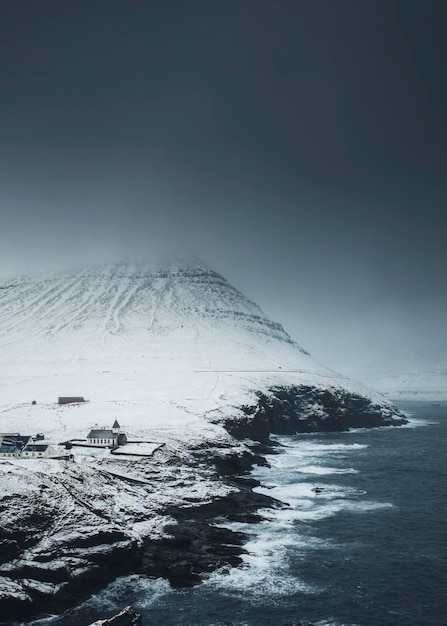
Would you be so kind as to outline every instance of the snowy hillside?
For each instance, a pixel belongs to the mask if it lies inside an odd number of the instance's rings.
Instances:
[[[404,423],[387,399],[319,365],[277,324],[219,275],[199,264],[178,262],[153,265],[124,263],[39,277],[22,277],[0,283],[0,433],[34,436],[43,433],[59,458],[12,458],[6,444],[0,460],[0,619],[31,619],[46,612],[58,612],[79,602],[116,577],[133,571],[167,579],[175,586],[196,584],[204,573],[229,564],[238,565],[241,537],[220,526],[226,517],[251,520],[260,507],[272,505],[269,499],[227,478],[228,474],[243,470],[258,461],[248,440],[266,441],[270,432],[301,432]],[[85,445],[90,429],[111,428],[117,418],[130,443],[114,451]],[[58,404],[59,396],[84,397],[88,402]]]
[[[447,401],[447,359],[429,359],[421,357],[410,363],[406,362],[387,367],[384,371],[377,368],[374,373],[369,372],[362,378],[369,384],[380,390],[386,396],[394,400]]]
[[[85,436],[85,431],[94,424],[111,424],[115,418],[135,435],[162,432],[179,439],[192,437],[195,432],[208,436],[219,427],[204,422],[203,417],[237,414],[235,407],[255,402],[255,391],[265,391],[273,387],[304,384],[319,388],[339,388],[366,395],[381,405],[383,398],[316,363],[283,329],[219,275],[202,265],[181,261],[153,265],[120,263],[98,268],[67,272],[41,277],[23,277],[0,283],[0,430],[44,430],[47,436],[68,438]],[[58,396],[82,395],[91,402],[72,410],[55,406]]]

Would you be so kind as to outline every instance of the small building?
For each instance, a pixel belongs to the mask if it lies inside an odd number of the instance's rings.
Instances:
[[[63,405],[61,404],[80,403],[84,403],[85,401],[84,397],[58,397],[58,404]]]
[[[51,445],[47,443],[41,443],[37,444],[33,443],[31,444],[27,444],[24,448],[21,455],[24,458],[47,458],[51,453],[52,455],[54,451]]]
[[[5,434],[0,434],[0,457],[13,457],[17,458],[21,456],[23,450],[28,444],[32,443],[32,436],[23,436],[18,433],[9,433]]]
[[[121,432],[120,425],[116,419],[111,429],[103,428],[96,428],[91,430],[87,436],[87,444],[96,447],[115,447],[123,445],[127,442],[127,437],[125,433]]]

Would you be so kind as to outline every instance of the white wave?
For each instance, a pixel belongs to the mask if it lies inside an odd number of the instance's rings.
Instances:
[[[359,496],[365,495],[365,491],[350,487],[343,487],[335,485],[317,485],[306,483],[289,485],[280,485],[264,491],[269,495],[285,503],[288,507],[280,509],[264,509],[259,511],[260,515],[274,523],[284,526],[290,526],[297,521],[308,522],[312,520],[319,520],[332,516],[341,511],[362,512],[391,507],[391,504],[372,501],[357,500]],[[258,487],[256,491],[263,492],[262,486]],[[316,488],[322,490],[317,492]]]
[[[227,620],[223,622],[222,621],[216,622],[212,622],[206,625],[209,626],[229,626],[229,622]],[[249,623],[246,621],[232,621],[230,626],[249,626]]]
[[[416,418],[410,417],[408,417],[409,421],[408,423],[400,427],[403,428],[416,428],[425,426],[430,425],[435,425],[439,423],[438,421],[433,421],[425,419]]]
[[[292,595],[296,593],[313,594],[318,593],[322,589],[308,583],[292,574],[289,565],[290,555],[304,554],[309,550],[332,546],[331,541],[297,533],[292,526],[294,509],[266,509],[260,512],[265,520],[254,527],[248,524],[232,523],[227,526],[233,530],[255,533],[244,546],[246,553],[242,555],[243,563],[241,567],[231,569],[227,568],[212,573],[204,584],[236,596],[246,596],[256,603],[261,602],[267,597],[271,599]]]
[[[296,469],[297,472],[308,474],[326,475],[333,474],[352,474],[359,472],[353,468],[341,468],[324,466],[308,465]]]
[[[360,626],[360,624],[354,624],[353,622],[349,622],[349,625],[347,622],[343,622],[343,623],[336,620],[335,621],[331,620],[324,620],[319,622],[315,622],[315,626]]]
[[[172,592],[168,581],[163,579],[150,579],[144,576],[136,575],[131,575],[124,577],[120,577],[110,584],[104,589],[91,597],[75,609],[68,609],[64,615],[71,618],[76,614],[85,612],[89,613],[96,611],[99,613],[114,611],[118,612],[122,610],[123,606],[130,604],[134,605],[137,610],[150,606],[162,596]],[[32,622],[38,626],[50,625],[55,622],[60,625],[63,615],[55,615]],[[138,598],[137,603],[134,598]]]
[[[226,576],[216,572],[210,576],[209,580],[204,583],[204,585],[215,587],[232,594],[240,596],[245,596],[249,590],[251,600],[255,602],[264,599],[268,595],[270,603],[272,598],[292,595],[298,592],[308,594],[318,593],[319,589],[314,587],[278,568],[274,569],[261,565],[254,565],[251,563],[244,567],[234,568]]]
[[[235,569],[216,572],[210,576],[206,584],[230,594],[240,596],[248,593],[252,602],[261,602],[267,596],[274,599],[296,593],[317,594],[322,590],[291,574],[289,567],[289,559],[296,559],[298,554],[304,559],[309,558],[307,553],[315,550],[328,549],[345,549],[329,539],[322,539],[299,532],[296,523],[308,523],[330,517],[344,511],[360,514],[366,512],[390,507],[390,504],[371,501],[361,501],[354,499],[366,492],[348,487],[326,485],[321,493],[315,494],[312,484],[304,483],[282,485],[269,485],[270,488],[260,487],[256,490],[267,492],[274,497],[289,503],[288,507],[277,509],[263,509],[258,512],[265,520],[254,527],[243,523],[228,525],[234,530],[256,533],[245,546],[247,553],[242,557],[244,562],[243,566]]]
[[[255,602],[263,599],[268,596],[270,602],[271,598],[293,595],[298,592],[308,594],[317,593],[319,589],[292,575],[289,570],[287,555],[287,548],[292,546],[294,542],[292,537],[273,540],[266,536],[251,542],[245,546],[248,552],[243,558],[244,563],[241,567],[216,571],[203,583],[205,586],[217,588],[233,595],[245,596],[248,590],[250,597]]]
[[[308,522],[325,519],[333,516],[341,512],[348,511],[352,513],[360,513],[393,507],[393,504],[369,501],[365,502],[359,502],[339,499],[337,500],[332,500],[323,504],[316,505],[312,503],[305,507],[285,509],[268,518],[272,521],[277,521],[283,525],[293,525],[294,522]]]
[[[269,456],[269,468],[258,468],[252,473],[255,477],[261,480],[271,480],[272,472],[282,471],[290,474],[294,472],[302,472],[303,468],[315,466],[325,467],[324,463],[320,463],[323,459],[325,461],[335,456],[338,460],[353,452],[365,449],[368,446],[364,444],[323,444],[311,442],[301,443],[301,442],[294,446],[285,448],[280,454]],[[326,468],[328,469],[314,470],[315,473],[353,473],[356,471],[351,468],[346,469],[340,468]]]
[[[307,439],[299,439],[291,440],[288,437],[285,442],[281,440],[281,443],[286,450],[288,455],[291,454],[300,454],[307,451],[335,452],[339,451],[344,452],[355,450],[363,449],[368,447],[368,445],[356,443],[351,444],[347,443],[324,443],[320,440],[318,441],[314,441]]]
[[[328,466],[322,461],[322,455],[303,455],[299,460],[295,459],[285,459],[280,462],[276,462],[275,464],[271,464],[270,471],[266,470],[256,471],[253,475],[256,477],[265,477],[266,480],[272,480],[272,476],[280,475],[282,480],[293,480],[293,473],[302,472],[303,468],[314,466],[324,468]]]
[[[249,598],[251,603],[260,604],[268,597],[269,602],[298,593],[311,595],[321,593],[322,588],[310,584],[305,580],[292,574],[289,568],[289,560],[292,554],[295,560],[299,554],[305,559],[310,557],[306,554],[315,550],[327,549],[331,550],[344,548],[331,541],[297,533],[295,527],[292,532],[289,524],[297,521],[307,522],[333,515],[346,508],[359,512],[386,507],[390,505],[372,502],[348,504],[344,501],[336,501],[329,505],[307,510],[284,509],[275,511],[267,523],[259,523],[258,528],[259,534],[245,545],[247,552],[243,557],[244,562],[243,566],[231,569],[225,568],[210,575],[204,585],[232,596]],[[323,625],[343,626],[339,621],[317,622]]]
[[[312,485],[302,482],[304,483],[295,483],[275,485],[268,488],[258,487],[254,490],[259,493],[267,495],[290,505],[297,506],[305,506],[308,499],[314,497],[315,494],[312,490]]]
[[[296,508],[312,505],[315,500],[318,501],[336,498],[356,498],[360,496],[365,495],[365,491],[354,487],[334,485],[330,485],[319,483],[300,482],[256,487],[254,491],[267,495]]]

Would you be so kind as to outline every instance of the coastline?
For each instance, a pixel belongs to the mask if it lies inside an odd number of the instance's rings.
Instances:
[[[187,480],[205,479],[209,484],[220,488],[221,494],[188,496],[179,504],[169,504],[156,513],[164,527],[157,538],[147,535],[138,540],[127,532],[112,531],[103,521],[95,531],[82,538],[69,539],[58,547],[58,551],[40,555],[34,562],[23,562],[30,536],[17,536],[14,540],[2,538],[2,549],[16,550],[15,554],[2,553],[8,560],[14,555],[18,560],[7,566],[6,572],[19,589],[20,581],[32,577],[36,582],[33,588],[27,587],[28,595],[20,594],[8,598],[0,597],[2,615],[8,615],[8,621],[0,623],[9,625],[15,620],[28,621],[45,614],[60,614],[69,607],[78,604],[120,576],[133,573],[153,578],[164,578],[175,588],[187,588],[199,584],[205,576],[219,568],[236,567],[241,564],[248,535],[225,528],[225,522],[237,521],[255,523],[261,519],[257,512],[261,508],[286,506],[281,502],[252,490],[260,483],[246,476],[253,466],[268,464],[264,455],[275,453],[276,443],[269,438],[275,431],[291,427],[290,414],[296,415],[298,399],[296,389],[273,393],[269,400],[270,408],[262,397],[256,410],[244,408],[245,418],[224,423],[233,438],[234,443],[213,442],[188,450],[188,460],[178,460],[169,468],[171,481],[177,480],[180,467],[187,465],[183,488],[186,494],[190,491]],[[330,423],[322,427],[322,413],[319,417],[320,424],[315,425],[315,415],[307,410],[304,420],[299,413],[300,432],[314,432],[329,431]],[[52,565],[76,550],[84,559],[80,573],[67,569],[66,565],[55,569]],[[370,406],[370,426],[389,425],[391,418],[389,414],[382,415],[377,407]],[[329,407],[346,408],[346,399],[325,394],[324,398]],[[158,488],[152,475],[150,488],[169,489],[170,483],[160,476]],[[343,423],[339,425],[338,431],[349,427],[349,411],[345,411]],[[352,413],[352,423],[358,428],[359,414]],[[397,424],[405,423],[398,411],[395,418]],[[366,425],[366,412],[361,417],[361,422]],[[380,415],[383,424],[377,424]],[[42,518],[41,525],[49,521]]]

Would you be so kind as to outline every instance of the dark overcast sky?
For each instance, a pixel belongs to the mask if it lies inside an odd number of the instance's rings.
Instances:
[[[106,0],[3,0],[0,6],[0,269],[2,275],[133,252],[138,254],[153,250],[196,253],[254,300],[322,361],[341,368],[379,353],[386,359],[398,352],[446,353],[447,187],[447,2],[441,0]]]

